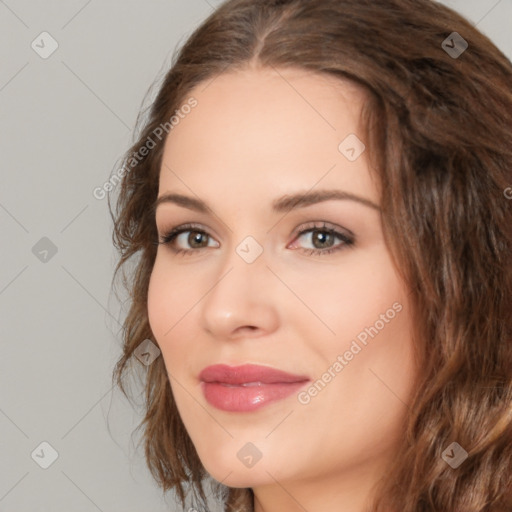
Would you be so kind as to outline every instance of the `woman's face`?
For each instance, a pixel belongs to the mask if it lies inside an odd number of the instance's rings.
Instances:
[[[206,470],[217,480],[231,487],[282,486],[306,493],[307,482],[370,482],[393,457],[395,444],[399,441],[415,374],[408,293],[395,270],[383,238],[380,220],[378,184],[370,173],[362,132],[358,120],[364,96],[354,85],[301,70],[251,70],[225,74],[195,88],[189,95],[197,101],[167,136],[159,185],[159,197],[174,193],[188,199],[160,202],[155,213],[160,240],[173,228],[194,224],[167,244],[159,245],[149,289],[148,308],[151,329],[161,350],[179,412]],[[271,375],[238,372],[228,387],[228,376],[210,375],[217,383],[203,384],[200,374],[207,366],[216,365],[259,365],[293,374],[295,385]],[[304,195],[301,201],[286,199]],[[240,383],[259,382],[251,387]]]

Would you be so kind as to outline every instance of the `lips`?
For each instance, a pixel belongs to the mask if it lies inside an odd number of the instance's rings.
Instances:
[[[258,365],[245,365],[233,367],[226,365],[213,365],[205,368],[199,375],[199,379],[205,382],[214,382],[232,385],[241,385],[259,382],[263,384],[291,383],[302,382],[310,379],[306,376],[295,375],[276,369]]]
[[[251,412],[272,402],[284,399],[302,387],[310,380],[307,376],[296,375],[272,368],[256,365],[245,365],[234,367],[223,365],[214,365],[206,368],[200,373],[201,387],[206,400],[212,405],[220,410],[232,412]]]

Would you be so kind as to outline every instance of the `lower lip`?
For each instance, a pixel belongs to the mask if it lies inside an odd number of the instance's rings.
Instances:
[[[207,401],[213,406],[223,411],[236,412],[248,412],[256,410],[272,402],[283,399],[296,392],[308,382],[265,384],[257,386],[230,386],[218,383],[211,383],[201,382],[202,391]]]

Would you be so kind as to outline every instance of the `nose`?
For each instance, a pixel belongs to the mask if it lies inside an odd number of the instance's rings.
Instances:
[[[213,337],[219,340],[232,340],[243,337],[258,337],[275,331],[278,326],[278,291],[276,287],[279,282],[267,266],[264,252],[252,263],[247,262],[233,249],[218,268],[218,272],[210,290],[201,303],[201,327]]]

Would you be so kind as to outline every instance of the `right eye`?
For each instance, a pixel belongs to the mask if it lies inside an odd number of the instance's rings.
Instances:
[[[184,254],[193,252],[197,252],[197,249],[208,248],[208,239],[210,235],[202,229],[196,225],[191,224],[187,224],[176,227],[172,229],[161,237],[157,244],[169,245],[172,251],[177,254]],[[182,247],[176,247],[176,243],[191,247],[192,248]],[[214,245],[214,247],[218,247],[220,245]]]

